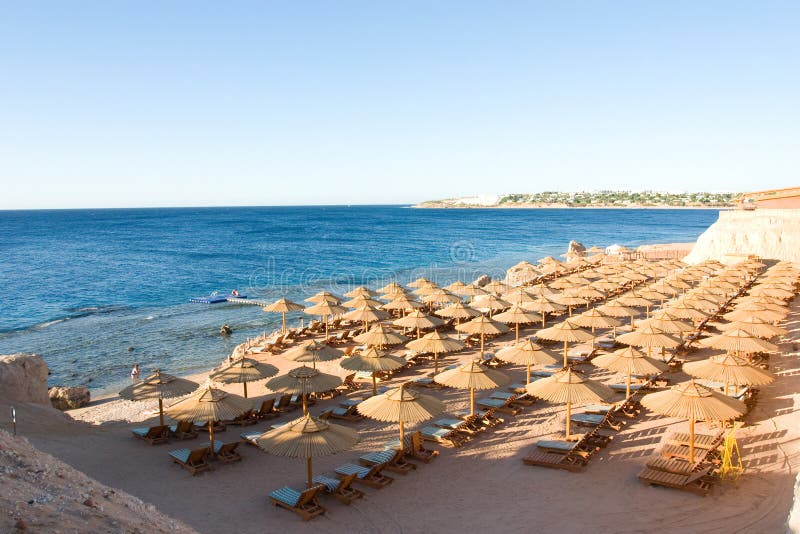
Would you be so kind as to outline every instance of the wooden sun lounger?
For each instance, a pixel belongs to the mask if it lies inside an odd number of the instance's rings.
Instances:
[[[385,469],[394,472],[405,475],[417,467],[405,459],[404,451],[399,449],[386,450],[368,453],[359,457],[359,463],[365,466],[370,467],[376,464],[385,464]]]
[[[694,443],[695,449],[706,450],[717,449],[724,439],[724,432],[721,432],[716,435],[699,434],[695,434],[694,438]],[[690,435],[687,433],[672,433],[667,438],[667,444],[688,447],[689,445]]]
[[[221,422],[226,425],[243,426],[247,426],[255,424],[259,421],[259,419],[254,411],[251,410],[231,420],[226,420]]]
[[[291,395],[287,394],[283,394],[274,404],[273,408],[276,412],[280,412],[289,411],[295,408],[291,405]]]
[[[675,458],[689,461],[689,448],[688,441],[686,445],[665,445],[660,451],[661,457],[668,459],[675,459]],[[717,449],[708,449],[696,448],[694,452],[694,461],[702,461],[709,460],[717,454]]]
[[[275,404],[275,397],[268,399],[263,401],[260,408],[254,414],[257,419],[262,420],[264,419],[278,417],[280,414],[274,410]]]
[[[349,421],[353,422],[362,420],[364,418],[357,410],[356,406],[339,406],[332,407],[322,412],[319,417],[323,419],[330,419],[330,418]]]
[[[220,421],[214,421],[213,431],[215,434],[220,433],[226,431],[226,425]],[[195,429],[199,431],[209,432],[209,424],[207,421],[206,423],[200,424],[195,423]]]
[[[463,434],[456,430],[430,426],[426,426],[421,429],[420,432],[424,440],[432,441],[455,447],[461,447],[467,439]]]
[[[482,430],[477,428],[470,423],[474,422],[468,418],[467,419],[457,418],[448,418],[446,417],[435,420],[431,425],[450,430],[454,430],[466,434],[464,441],[468,440],[473,435],[481,431]]]
[[[476,405],[482,408],[495,410],[513,415],[515,415],[521,411],[521,407],[514,405],[512,401],[494,398],[490,398],[477,399]]]
[[[474,429],[484,429],[493,427],[503,423],[504,419],[494,416],[494,409],[490,408],[491,409],[476,410],[472,416],[470,416],[470,410],[461,410],[454,413],[455,416],[466,420],[470,420],[470,424],[476,428]]]
[[[588,441],[585,437],[577,441],[557,440],[539,440],[536,444],[537,448],[547,452],[568,453],[574,454],[582,457],[587,458],[592,454],[600,450],[600,446],[588,445]]]
[[[132,435],[137,438],[141,439],[152,445],[167,443],[169,440],[170,430],[169,426],[157,426],[146,428],[137,428],[131,429]]]
[[[324,514],[326,510],[319,503],[317,499],[318,495],[326,487],[323,485],[316,485],[301,492],[287,486],[281,488],[270,493],[269,498],[273,505],[282,507],[299,515],[307,521],[319,515]]]
[[[344,504],[348,505],[356,500],[364,497],[365,493],[353,487],[352,486],[356,476],[355,472],[353,474],[339,478],[335,478],[325,475],[318,475],[313,478],[313,482],[324,485],[326,493],[334,497]]]
[[[490,393],[489,397],[492,398],[504,400],[516,405],[527,406],[533,405],[536,401],[536,400],[525,393],[517,394],[519,393],[502,392],[504,391],[495,390]]]
[[[192,421],[179,421],[177,425],[169,426],[170,434],[177,439],[181,440],[197,438],[198,434]]]
[[[235,451],[240,442],[238,441],[227,443],[219,441],[215,441],[214,446],[214,459],[218,459],[225,463],[234,463],[242,460],[241,455]]]
[[[653,469],[666,472],[687,475],[689,475],[701,468],[703,461],[695,461],[694,463],[690,463],[687,461],[676,459],[668,459],[658,456],[653,456],[647,463],[647,467]]]
[[[422,377],[414,380],[409,384],[410,386],[430,388],[435,389],[440,389],[444,387],[440,384],[436,383],[431,377]]]
[[[337,476],[343,477],[356,474],[356,481],[378,489],[380,489],[392,483],[393,479],[381,473],[386,464],[375,464],[370,467],[347,463],[335,469]]]
[[[424,440],[419,430],[405,435],[402,449],[406,456],[429,464],[435,457],[439,455],[439,451],[434,449],[429,449],[424,447]],[[387,443],[385,446],[386,449],[399,449],[401,448],[399,439]]]
[[[700,495],[705,496],[711,488],[712,479],[710,477],[712,467],[709,466],[689,475],[685,475],[673,473],[647,468],[643,469],[638,475],[639,480],[644,483],[650,485],[657,485],[691,492]]]
[[[622,427],[622,422],[616,420],[611,417],[611,412],[605,415],[597,414],[577,413],[579,414],[572,414],[570,418],[571,422],[581,426],[593,427],[597,427],[604,425],[614,430],[620,430]]]
[[[536,448],[529,453],[522,461],[527,465],[539,466],[566,470],[576,472],[583,470],[586,464],[586,460],[582,457],[570,454],[548,452],[540,450]]]
[[[211,465],[208,461],[208,457],[210,451],[208,447],[197,448],[192,450],[186,449],[181,449],[170,451],[169,454],[173,461],[191,472],[192,475],[196,475],[199,472],[211,469]]]

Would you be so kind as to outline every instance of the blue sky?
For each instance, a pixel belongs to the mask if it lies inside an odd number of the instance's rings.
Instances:
[[[460,195],[585,189],[746,190],[799,185],[800,153],[800,2],[588,1],[580,2],[216,2],[0,1],[0,208],[375,203],[401,203]]]

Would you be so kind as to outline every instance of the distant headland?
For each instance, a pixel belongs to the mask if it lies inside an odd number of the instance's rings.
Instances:
[[[683,193],[652,191],[598,191],[564,192],[544,191],[546,192],[499,195],[486,195],[425,201],[414,206],[416,208],[618,208],[641,209],[666,208],[727,208],[734,207],[735,201],[742,193],[697,192]]]

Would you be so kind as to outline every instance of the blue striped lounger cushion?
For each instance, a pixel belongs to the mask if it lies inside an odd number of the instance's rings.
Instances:
[[[605,414],[611,411],[612,407],[607,405],[589,405],[584,407],[584,412],[592,414]]]
[[[626,392],[626,384],[622,383],[623,384],[613,384],[609,385],[610,389],[620,392]],[[643,386],[643,384],[630,384],[630,391],[636,391],[640,390]]]
[[[264,432],[258,431],[251,431],[249,432],[245,432],[240,434],[240,437],[245,440],[249,442],[254,443],[256,438],[258,438]]]
[[[370,468],[354,464],[347,463],[335,469],[335,473],[343,475],[350,475],[355,473],[359,479],[363,478],[370,472]]]
[[[341,401],[340,400],[339,405],[342,406],[350,407],[358,405],[358,404],[363,401],[356,399],[345,399]]]
[[[495,408],[500,407],[505,407],[506,401],[500,399],[492,398],[486,398],[484,399],[480,399],[478,402],[479,405],[483,405],[488,406]]]
[[[605,419],[605,416],[601,414],[590,414],[583,413],[579,414],[574,414],[570,417],[571,421],[575,422],[600,425]]]
[[[142,437],[146,436],[149,430],[149,428],[135,428],[130,431],[138,436],[142,436]]]
[[[442,418],[444,419],[439,419],[433,422],[434,425],[451,429],[457,429],[463,425],[465,421],[458,419]]]
[[[360,457],[360,459],[374,464],[378,464],[385,463],[390,461],[394,458],[395,454],[395,450],[383,450],[383,451],[368,453]]]
[[[295,506],[301,497],[301,493],[287,486],[274,490],[274,491],[270,493],[270,497],[271,497],[290,506]]]
[[[188,449],[178,449],[169,452],[169,455],[183,463],[187,463],[191,451]]]
[[[327,489],[331,493],[337,490],[340,484],[340,480],[323,475],[317,475],[311,480],[314,482],[319,484],[323,484]]]
[[[511,393],[499,391],[492,391],[489,398],[508,400],[509,400],[517,395],[513,393]]]
[[[537,447],[557,450],[570,451],[574,449],[579,442],[571,442],[560,440],[541,440],[536,443]]]
[[[422,436],[428,436],[437,438],[442,439],[446,439],[452,432],[452,430],[443,428],[432,427],[428,426],[421,429]]]

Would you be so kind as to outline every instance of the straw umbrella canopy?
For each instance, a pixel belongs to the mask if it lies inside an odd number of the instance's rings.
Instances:
[[[251,382],[275,376],[279,371],[277,367],[251,358],[243,357],[234,360],[234,361],[225,365],[220,369],[210,374],[209,378],[214,381],[226,384],[233,383],[239,383],[243,384],[243,396],[247,399],[247,382]]]
[[[768,309],[761,305],[754,303],[749,303],[745,305],[738,306],[733,310],[723,315],[726,320],[733,321],[743,320],[752,317],[754,317],[763,321],[774,322],[780,321],[786,317],[786,313]]]
[[[737,299],[737,308],[757,307],[760,309],[766,309],[787,315],[789,310],[786,303],[783,300],[772,297],[764,296],[745,296]]]
[[[461,320],[462,319],[468,319],[482,315],[480,312],[470,307],[462,302],[459,302],[441,309],[434,311],[435,314],[444,317],[452,318]]]
[[[745,319],[719,325],[718,328],[723,331],[734,329],[742,330],[756,337],[768,339],[778,336],[786,335],[789,332],[785,329],[752,316]]]
[[[313,469],[312,464],[313,458],[334,454],[350,448],[359,441],[359,434],[354,430],[340,425],[329,423],[305,413],[304,416],[263,434],[255,439],[256,444],[266,452],[278,456],[307,459],[307,486],[311,487],[313,483]]]
[[[300,311],[304,309],[303,305],[296,303],[285,298],[281,298],[269,305],[262,308],[263,311],[271,313],[282,313],[282,332],[286,333],[286,313],[291,312]]]
[[[409,296],[409,291],[401,287],[392,290],[386,293],[382,293],[379,298],[382,300],[389,302],[399,297]]]
[[[403,446],[405,434],[405,424],[421,422],[432,418],[445,411],[445,403],[429,395],[424,395],[401,386],[389,390],[381,394],[370,397],[357,405],[357,411],[366,417],[380,421],[389,422],[395,422],[399,423],[400,441],[401,447]]]
[[[474,394],[475,390],[493,389],[507,385],[511,380],[503,373],[480,365],[479,361],[474,360],[456,368],[434,375],[433,380],[438,383],[445,386],[461,389],[470,389],[470,416],[474,415],[475,401]]]
[[[416,301],[404,294],[399,294],[388,303],[382,305],[382,309],[387,310],[396,310],[411,311],[411,310],[423,308],[424,304]]]
[[[553,300],[562,305],[567,307],[569,316],[572,316],[572,311],[573,307],[577,306],[581,306],[587,304],[588,300],[581,297],[575,296],[566,291],[560,295],[554,297]]]
[[[552,365],[558,363],[558,358],[554,356],[530,339],[526,339],[524,342],[505,347],[497,352],[496,357],[501,360],[520,365],[526,365],[526,384],[530,382],[531,366],[538,365]]]
[[[346,313],[348,309],[328,301],[324,301],[313,305],[304,309],[304,313],[311,315],[321,316],[324,318],[325,328],[325,334],[327,339],[329,333],[328,324],[328,320],[329,316]]]
[[[354,298],[360,296],[364,296],[369,298],[373,298],[379,296],[378,292],[371,290],[365,286],[359,286],[345,293],[344,292],[344,296],[350,298]]]
[[[358,343],[381,348],[386,346],[399,344],[409,340],[406,336],[395,332],[381,324],[375,325],[366,332],[359,335],[354,338]]]
[[[649,357],[652,347],[671,348],[678,347],[683,341],[656,328],[652,325],[648,324],[622,335],[618,336],[617,339],[621,343],[638,347],[647,347]]]
[[[394,326],[399,326],[405,328],[411,328],[416,329],[418,340],[421,336],[421,329],[434,328],[442,325],[443,323],[441,319],[430,316],[418,310],[416,310],[403,317],[393,321]]]
[[[342,303],[342,307],[343,306],[347,308],[356,309],[366,305],[366,306],[377,307],[382,306],[384,303],[364,295],[359,295],[349,300]]]
[[[622,323],[618,320],[610,316],[605,314],[596,307],[570,319],[573,323],[581,327],[590,328],[593,336],[594,336],[596,328],[614,328],[614,335],[616,338],[616,327]],[[592,341],[594,347],[594,337]]]
[[[650,319],[648,319],[639,323],[640,327],[650,325],[663,332],[669,334],[677,334],[682,337],[684,333],[692,332],[695,328],[691,325],[671,315],[668,310],[662,310],[653,314]]]
[[[412,292],[420,297],[422,296],[437,292],[443,290],[438,285],[431,282],[429,282],[426,284],[418,287]]]
[[[429,352],[434,354],[434,374],[438,374],[438,354],[442,353],[455,352],[463,349],[466,345],[462,341],[450,338],[449,336],[442,334],[435,329],[421,338],[408,342],[406,346],[408,349],[420,352]]]
[[[570,439],[571,412],[572,404],[584,404],[600,402],[610,402],[613,396],[613,391],[603,384],[583,378],[568,368],[546,378],[535,381],[526,385],[528,394],[552,403],[566,403],[566,428],[565,435],[566,439]]]
[[[306,299],[305,298],[305,302],[311,302],[309,303],[319,304],[325,302],[332,304],[338,304],[342,301],[340,297],[327,291],[321,291]]]
[[[498,295],[502,293],[507,292],[512,287],[498,280],[493,280],[481,288],[485,291]]]
[[[302,401],[303,413],[307,415],[307,395],[313,393],[318,393],[330,391],[341,385],[342,381],[338,376],[324,373],[316,369],[304,365],[291,370],[287,373],[273,378],[268,381],[265,386],[269,389],[277,393],[293,395],[301,395]]]
[[[684,302],[689,305],[699,310],[707,312],[711,314],[719,310],[720,304],[696,294],[694,295],[688,295],[684,298]]]
[[[407,363],[405,359],[387,353],[370,346],[365,350],[342,360],[339,365],[344,369],[354,371],[368,372],[372,373],[373,391],[373,395],[377,395],[376,373],[393,371],[404,367]]]
[[[739,329],[731,329],[723,332],[722,334],[708,337],[699,341],[700,344],[709,347],[733,352],[737,355],[742,353],[771,352],[776,352],[779,350],[777,346],[763,339],[758,338],[743,330]]]
[[[482,288],[477,286],[473,283],[466,285],[458,294],[466,296],[474,297],[480,295],[485,295],[489,293]]]
[[[470,335],[479,333],[481,342],[480,354],[482,359],[484,355],[485,335],[499,334],[507,332],[509,329],[502,323],[493,320],[482,315],[464,323],[456,326],[456,330]]]
[[[565,278],[560,278],[555,280],[548,285],[553,288],[562,290],[581,286],[579,283],[574,281],[567,277],[563,277]]]
[[[477,297],[472,300],[471,305],[474,308],[483,311],[488,311],[490,319],[494,311],[503,310],[509,308],[512,304],[492,294]]]
[[[568,367],[568,346],[570,342],[581,342],[593,340],[594,336],[580,327],[569,319],[567,319],[551,327],[539,331],[534,335],[539,339],[558,341],[563,341],[563,364],[564,368]]]
[[[538,314],[527,310],[519,304],[514,304],[510,309],[495,316],[494,317],[495,320],[506,324],[515,324],[515,343],[519,343],[519,330],[520,324],[529,324],[537,322],[539,318]]]
[[[676,384],[667,390],[649,394],[644,396],[641,401],[642,405],[652,411],[670,417],[684,418],[689,420],[690,437],[689,444],[689,462],[694,464],[694,447],[695,421],[712,420],[724,421],[738,417],[746,412],[746,407],[744,403],[714,391],[697,383],[693,379],[687,382]]]
[[[419,278],[407,284],[410,287],[415,288],[419,288],[428,285],[433,284],[433,282],[432,282],[426,278],[422,277]]]
[[[610,353],[601,355],[595,358],[591,362],[593,365],[626,375],[626,399],[631,397],[630,387],[632,375],[650,375],[659,373],[667,370],[669,366],[663,362],[648,356],[631,346],[629,346]]]
[[[404,292],[405,291],[403,287],[395,281],[393,281],[388,284],[378,289],[377,291],[382,294],[387,294],[398,291]]]
[[[535,297],[551,297],[557,295],[558,293],[547,286],[543,284],[540,284],[525,288],[527,292]]]
[[[730,354],[713,355],[707,359],[685,363],[682,369],[691,376],[724,383],[725,388],[724,392],[727,396],[730,383],[735,386],[744,385],[752,386],[768,384],[774,382],[775,376],[767,371],[752,366],[746,359]]]
[[[750,290],[750,294],[756,296],[760,296],[762,295],[779,298],[786,299],[790,298],[794,296],[795,292],[790,290],[778,287],[769,287],[757,286]]]
[[[362,322],[365,330],[368,329],[369,322],[382,320],[388,317],[387,313],[374,307],[367,305],[363,305],[354,310],[344,314],[343,318],[353,321],[358,321]]]
[[[605,293],[597,290],[589,285],[572,289],[568,291],[572,295],[580,298],[585,299],[587,308],[588,308],[589,304],[592,299],[596,299],[605,298]]]
[[[616,302],[627,307],[646,307],[646,317],[649,317],[649,312],[652,302],[636,293],[632,291],[630,293],[621,296],[616,299]],[[631,325],[633,328],[633,318],[631,318]]]
[[[522,287],[518,287],[510,290],[502,294],[502,299],[512,304],[521,304],[529,302],[534,302],[537,298]]]
[[[120,397],[128,400],[137,401],[141,401],[158,400],[160,425],[164,426],[164,420],[163,399],[179,397],[186,395],[194,391],[199,387],[198,383],[164,373],[161,373],[160,369],[155,369],[154,373],[146,378],[127,387],[119,392]]]
[[[456,281],[444,287],[444,289],[449,291],[455,294],[460,295],[464,293],[460,293],[468,286],[460,280],[456,280]]]
[[[309,340],[300,343],[299,345],[284,352],[282,356],[289,360],[304,363],[312,362],[312,368],[316,368],[316,362],[321,361],[330,361],[338,359],[344,356],[344,352],[328,345],[329,344],[319,342],[315,340]]]
[[[680,301],[664,308],[669,314],[677,318],[684,319],[688,319],[694,322],[702,321],[706,319],[711,315],[698,309],[685,301]]]
[[[424,295],[421,298],[422,301],[429,304],[437,304],[439,305],[456,303],[461,302],[461,297],[443,289],[438,289],[434,291]]]
[[[164,410],[167,415],[176,420],[208,422],[210,449],[212,455],[214,455],[214,436],[213,432],[214,422],[236,418],[252,409],[252,403],[243,397],[229,393],[214,386],[213,382],[209,381],[190,396],[175,403]]]
[[[566,309],[566,307],[545,296],[540,296],[535,301],[521,304],[524,308],[530,311],[541,313],[541,322],[543,329],[546,323],[546,313],[552,313],[562,311]]]

